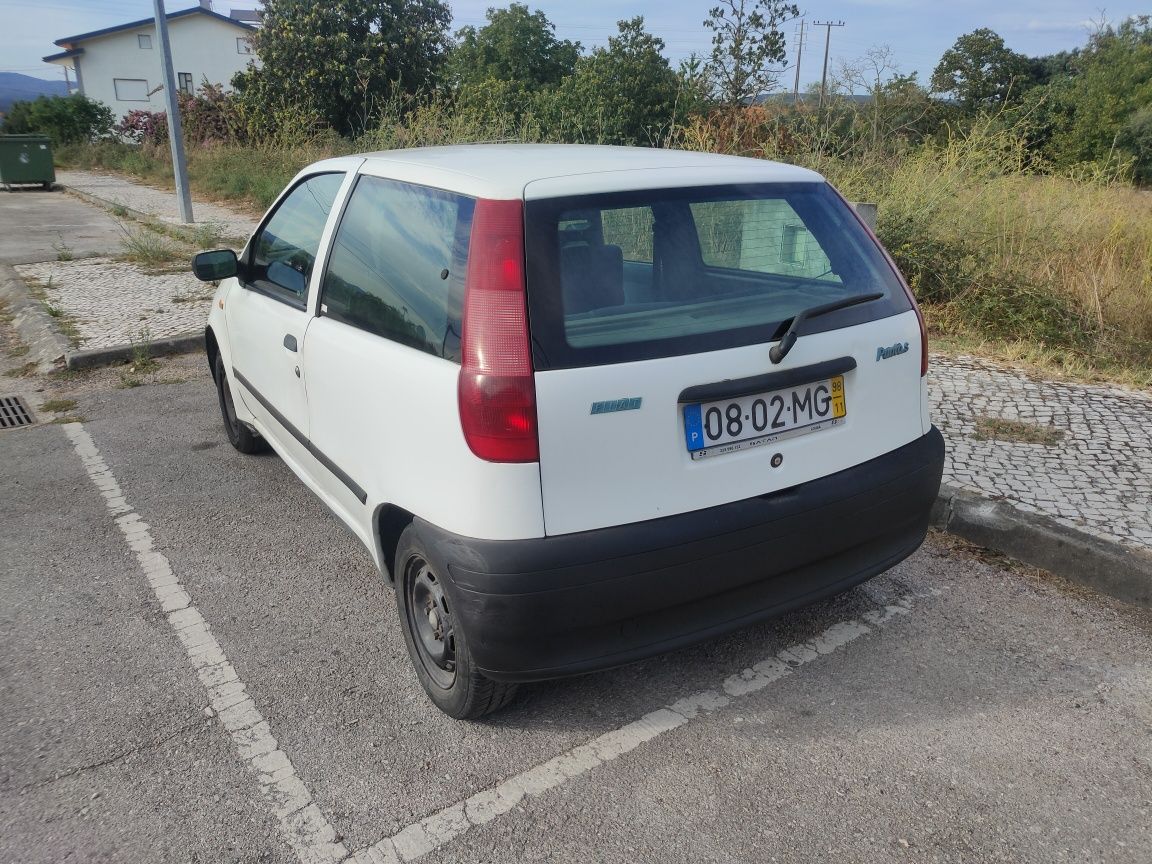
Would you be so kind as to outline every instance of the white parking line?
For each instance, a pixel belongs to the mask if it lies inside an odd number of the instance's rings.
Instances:
[[[353,864],[390,864],[398,859],[411,862],[469,831],[506,813],[526,799],[536,797],[621,756],[664,733],[681,726],[702,715],[716,711],[787,676],[805,664],[834,651],[911,610],[912,601],[923,595],[907,594],[894,604],[864,613],[860,620],[852,619],[834,624],[809,642],[796,644],[724,680],[718,690],[703,690],[650,713],[633,722],[579,746],[425,818],[353,855]]]
[[[168,558],[154,549],[149,527],[127,502],[125,494],[81,423],[70,423],[63,426],[89,476],[106,501],[106,506],[132,551],[207,692],[209,703],[232,739],[240,758],[256,772],[260,790],[269,800],[285,838],[303,864],[335,864],[348,858],[350,854],[313,800],[311,794],[278,744],[215,637],[171,568]],[[389,862],[388,857],[367,860]]]

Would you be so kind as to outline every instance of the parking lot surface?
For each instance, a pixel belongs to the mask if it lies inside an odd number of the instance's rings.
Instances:
[[[607,673],[528,687],[510,709],[478,723],[453,722],[428,704],[409,667],[390,591],[356,541],[275,455],[244,457],[227,446],[206,367],[183,383],[91,391],[75,410],[84,422],[0,433],[5,494],[0,501],[0,862],[110,861],[283,862],[322,860],[461,862],[586,861],[1079,861],[1146,862],[1152,858],[1152,628],[1147,615],[969,552],[937,535],[899,567],[846,595],[727,638]],[[311,807],[286,813],[274,780],[258,772],[230,714],[195,669],[195,649],[161,605],[171,581],[182,585],[284,758]],[[156,578],[156,561],[152,549],[168,563],[173,579]]]
[[[14,192],[0,192],[0,224],[5,227],[0,233],[0,261],[17,264],[51,261],[97,255],[111,255],[119,252],[124,233],[108,212],[84,203],[58,189],[50,192],[30,187],[16,187]]]

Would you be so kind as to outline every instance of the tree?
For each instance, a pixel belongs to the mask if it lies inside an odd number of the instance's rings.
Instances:
[[[1146,185],[1152,184],[1152,104],[1135,112],[1118,134],[1118,142],[1134,159],[1133,170],[1137,181]]]
[[[644,18],[618,21],[618,35],[609,38],[607,48],[598,48],[578,61],[574,73],[563,80],[557,88],[541,93],[535,103],[537,116],[549,137],[565,140],[634,145],[654,145],[661,142],[674,121],[681,82],[663,54],[665,42],[644,30]]]
[[[847,91],[854,94],[866,94],[869,98],[865,103],[855,106],[853,127],[862,121],[866,124],[870,146],[875,149],[883,145],[892,145],[910,137],[923,138],[927,118],[932,110],[932,102],[918,80],[917,73],[902,74],[889,46],[871,47],[862,58],[841,63],[837,75],[833,78],[834,88],[842,84]]]
[[[238,75],[233,83],[240,92],[250,117],[270,117],[280,112],[292,112],[324,124],[343,134],[356,134],[372,126],[387,101],[434,88],[448,45],[449,7],[441,0],[327,0],[323,4],[310,0],[264,0],[264,25],[251,39],[262,64]]]
[[[799,6],[779,0],[720,0],[720,4],[711,9],[703,25],[713,31],[709,68],[716,85],[718,99],[731,106],[747,103],[758,95],[776,89],[778,71],[769,67],[783,63],[786,58],[784,37],[780,25],[799,16]]]
[[[1118,151],[1137,160],[1136,171],[1144,179],[1152,172],[1152,154],[1147,151],[1147,109],[1152,106],[1152,15],[1125,20],[1116,28],[1104,25],[1090,38],[1087,46],[1072,62],[1069,75],[1054,80],[1044,91],[1050,135],[1044,143],[1046,155],[1058,165],[1066,167],[1079,163],[1106,160],[1114,157]]]
[[[40,133],[48,135],[55,144],[85,143],[109,135],[113,125],[114,117],[111,109],[101,103],[77,93],[67,96],[40,97],[32,101],[18,101],[13,104],[4,122],[3,131],[10,134],[29,133]]]
[[[958,38],[952,47],[945,52],[933,73],[930,84],[933,93],[952,94],[965,111],[974,113],[982,108],[994,107],[1005,103],[1014,95],[1017,99],[1030,82],[1030,65],[1027,58],[1008,49],[1000,36],[990,29],[982,28]]]
[[[514,3],[504,9],[489,8],[486,14],[488,23],[479,29],[466,27],[457,32],[457,45],[453,48],[448,64],[448,79],[456,85],[476,84],[490,80],[515,83],[529,92],[557,84],[574,70],[581,48],[580,43],[556,39],[554,26],[541,11],[530,12],[527,5]]]

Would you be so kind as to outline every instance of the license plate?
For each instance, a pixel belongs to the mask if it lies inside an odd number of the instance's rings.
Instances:
[[[685,436],[687,448],[694,460],[772,443],[786,438],[818,431],[844,422],[846,415],[845,389],[843,375],[786,389],[706,403],[686,405],[684,409]]]

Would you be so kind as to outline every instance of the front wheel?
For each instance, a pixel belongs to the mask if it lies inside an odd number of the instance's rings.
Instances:
[[[510,702],[515,694],[517,685],[492,681],[476,670],[468,646],[467,637],[453,611],[442,580],[429,558],[414,526],[410,524],[402,533],[397,546],[395,589],[399,614],[407,648],[419,680],[430,699],[443,712],[456,719],[474,719],[498,710]]]
[[[267,442],[238,419],[234,402],[224,364],[222,354],[217,354],[214,367],[214,375],[218,393],[218,399],[227,436],[233,447],[241,453],[252,454],[263,452],[268,449]]]

